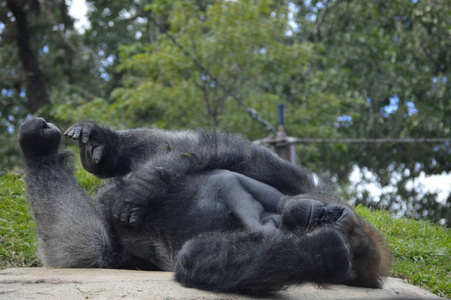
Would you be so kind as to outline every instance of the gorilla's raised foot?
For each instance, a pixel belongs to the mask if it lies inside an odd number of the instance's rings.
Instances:
[[[34,117],[27,120],[19,127],[19,143],[25,160],[29,162],[32,160],[48,156],[56,153],[60,144],[61,138],[61,132],[56,126],[51,123],[47,123],[43,118],[38,118]]]

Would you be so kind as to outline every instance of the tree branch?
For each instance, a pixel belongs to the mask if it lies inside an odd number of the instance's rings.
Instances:
[[[69,49],[73,52],[77,52],[78,49],[74,45],[67,37],[64,32],[60,30],[60,27],[54,16],[51,11],[47,8],[46,2],[44,0],[40,0],[39,2],[41,6],[41,8],[49,22],[55,27],[57,27],[57,33],[58,33],[60,37]]]
[[[319,22],[317,25],[317,41],[319,42],[323,41],[321,40],[323,39],[321,29],[322,31],[322,27],[325,22],[326,17],[329,11],[338,5],[339,1],[337,0],[331,8],[329,5],[330,1],[327,1],[325,5],[324,13],[323,13]]]

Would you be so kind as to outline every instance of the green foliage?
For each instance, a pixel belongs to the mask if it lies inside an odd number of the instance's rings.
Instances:
[[[322,63],[313,65],[324,80],[319,86],[322,92],[330,91],[337,96],[345,93],[361,99],[359,104],[351,99],[351,104],[346,110],[346,122],[339,122],[339,136],[360,138],[399,137],[450,137],[451,124],[448,116],[451,112],[451,83],[448,79],[451,74],[450,38],[451,28],[450,18],[451,2],[445,0],[429,1],[313,1],[306,5],[300,4],[296,19],[300,25],[296,38],[319,46]],[[321,162],[327,162],[326,169],[343,184],[354,165],[374,173],[381,186],[394,185],[395,192],[385,193],[378,199],[358,199],[358,201],[412,216],[417,219],[427,216],[436,220],[443,218],[448,223],[451,209],[450,202],[439,204],[433,200],[437,195],[423,195],[421,186],[408,187],[409,181],[422,173],[435,174],[449,173],[449,159],[450,149],[449,144],[371,144],[349,145],[342,151],[336,151],[337,147],[320,146],[316,153],[305,146],[301,151],[309,151],[305,159],[310,168],[321,170]]]
[[[155,119],[157,126],[167,128],[181,128],[199,126],[214,126],[243,133],[252,138],[260,138],[267,133],[258,124],[250,122],[248,116],[239,106],[218,84],[223,84],[243,100],[244,104],[258,110],[263,118],[276,122],[274,112],[276,105],[289,95],[292,129],[308,123],[302,130],[308,135],[314,135],[319,132],[324,136],[333,136],[336,129],[331,125],[342,112],[340,108],[350,101],[345,97],[338,97],[315,90],[298,94],[298,89],[288,83],[308,70],[310,63],[309,58],[313,56],[310,43],[286,43],[286,32],[288,28],[288,8],[284,5],[277,5],[270,1],[258,1],[215,2],[204,9],[192,2],[175,1],[168,15],[169,32],[203,67],[204,65],[215,78],[210,77],[166,36],[161,36],[157,44],[140,47],[133,45],[121,47],[121,63],[117,70],[125,75],[125,87],[116,89],[113,95],[119,107],[139,125],[141,119],[144,125],[150,119]],[[297,123],[297,115],[305,115],[305,119]],[[156,2],[156,7],[162,3]]]
[[[423,288],[427,289],[436,294],[443,297],[451,297],[451,283],[449,279],[451,272],[451,230],[443,227],[434,225],[427,221],[416,221],[409,219],[401,219],[393,218],[387,211],[371,210],[362,206],[358,206],[356,210],[364,219],[375,226],[384,236],[393,254],[393,265],[392,274],[397,277],[404,278],[410,283]]]

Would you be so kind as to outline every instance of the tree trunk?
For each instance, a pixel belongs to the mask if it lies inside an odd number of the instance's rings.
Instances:
[[[28,104],[28,110],[32,113],[36,112],[42,106],[49,103],[49,101],[46,90],[44,78],[39,65],[37,54],[33,52],[31,45],[31,35],[30,35],[24,1],[11,0],[7,0],[7,5],[15,17],[16,29],[16,37],[19,55],[25,75],[25,81],[26,93]]]

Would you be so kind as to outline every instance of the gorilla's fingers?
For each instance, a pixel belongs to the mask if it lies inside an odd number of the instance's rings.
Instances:
[[[130,218],[131,204],[127,203],[124,203],[123,207],[122,205],[122,210],[120,216],[120,222],[125,225],[128,225],[129,223]]]
[[[74,133],[72,137],[72,139],[77,140],[79,140],[80,134],[83,129],[84,128],[77,127],[79,128],[75,128]]]
[[[75,133],[75,129],[72,127],[68,128],[64,133],[64,135],[70,138],[72,138],[73,134]]]
[[[102,146],[98,146],[93,149],[92,157],[93,163],[97,165],[100,161],[102,157],[104,151],[104,147]]]
[[[112,210],[113,218],[117,221],[126,226],[130,226],[138,229],[141,224],[145,214],[146,210],[141,206],[134,204],[136,203],[131,203],[130,199],[130,195],[127,193],[120,195],[118,199],[116,200]]]
[[[91,132],[91,128],[85,128],[87,127],[83,128],[82,127],[81,134],[81,142],[85,144],[86,143],[90,140],[89,139]]]
[[[87,143],[88,142],[93,129],[93,125],[88,123],[77,123],[65,131],[64,135],[75,140],[79,140],[83,143]]]
[[[78,140],[80,136],[80,134],[83,129],[82,127],[78,126],[73,126],[66,130],[64,134],[69,138],[71,138],[75,140]]]

